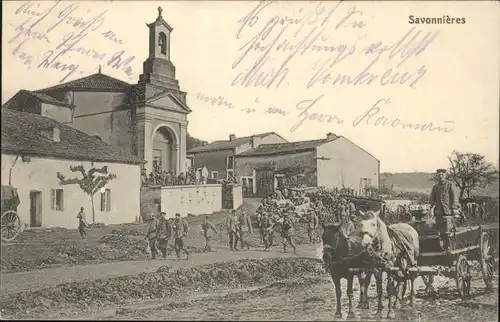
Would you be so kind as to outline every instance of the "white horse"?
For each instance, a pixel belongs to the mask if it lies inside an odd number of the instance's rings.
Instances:
[[[383,261],[386,265],[397,267],[400,271],[396,274],[388,273],[388,282],[387,289],[389,297],[388,310],[387,318],[394,318],[395,314],[393,310],[398,304],[398,294],[401,285],[402,291],[400,302],[406,291],[406,282],[411,281],[410,305],[413,306],[415,293],[414,286],[414,281],[415,277],[408,272],[408,268],[416,266],[419,255],[419,237],[417,231],[411,226],[404,223],[399,223],[388,226],[379,218],[379,211],[376,212],[370,211],[365,212],[359,211],[360,217],[358,227],[362,236],[362,246],[366,248],[371,248],[374,252],[372,255]],[[377,282],[377,289],[381,289],[382,277],[382,272],[374,274]],[[378,296],[379,300],[379,314],[380,316],[382,292],[379,292]],[[397,297],[392,305],[392,296]]]

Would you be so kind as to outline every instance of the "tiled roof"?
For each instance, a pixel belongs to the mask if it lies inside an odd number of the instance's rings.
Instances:
[[[127,163],[138,164],[145,162],[137,157],[125,152],[94,137],[51,119],[36,114],[16,111],[3,108],[1,109],[2,141],[1,151],[7,153],[19,153],[47,157],[54,157],[72,160],[84,160],[100,162]],[[44,131],[51,130],[55,127],[60,130],[60,142],[56,142],[43,135]]]
[[[244,152],[237,156],[254,156],[271,155],[284,154],[298,152],[302,152],[312,150],[318,146],[319,146],[329,141],[326,139],[319,139],[315,140],[292,142],[283,143],[275,144],[263,144],[258,147]]]
[[[36,97],[43,102],[44,102],[55,105],[60,105],[64,106],[71,107],[71,104],[65,103],[67,102],[60,101],[53,97],[42,93],[32,92],[26,90],[22,90],[20,91],[25,91]]]
[[[71,105],[63,101],[58,100],[51,96],[41,93],[33,92],[26,90],[20,90],[10,99],[2,106],[5,108],[18,109],[19,106],[23,107],[27,100],[33,97],[43,102],[54,105],[61,106],[71,107]]]
[[[128,90],[132,85],[115,78],[106,75],[101,73],[97,73],[92,75],[71,81],[47,88],[36,91],[37,92],[43,92],[66,88],[77,90],[100,90],[121,91]]]
[[[248,136],[246,137],[236,138],[233,140],[220,140],[204,145],[193,148],[188,151],[188,153],[197,153],[201,152],[214,151],[231,149],[235,148],[239,146],[251,142],[252,136]],[[257,134],[253,136],[253,137],[257,137],[261,138],[276,133],[272,132],[265,132],[267,133]]]

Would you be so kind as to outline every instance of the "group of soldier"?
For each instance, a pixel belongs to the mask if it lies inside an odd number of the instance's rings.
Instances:
[[[338,200],[332,199],[333,208],[327,209],[321,200],[317,200],[312,204],[309,198],[302,192],[290,191],[286,188],[282,190],[278,190],[270,196],[263,199],[261,204],[257,210],[257,219],[260,232],[260,236],[266,250],[273,245],[273,237],[276,226],[281,227],[281,235],[283,242],[283,250],[285,253],[288,244],[296,251],[294,240],[295,230],[295,224],[300,220],[305,223],[310,245],[315,242],[316,233],[320,225],[330,222],[339,222],[354,221],[356,214],[356,207],[344,197],[340,197]],[[301,216],[298,215],[299,208],[305,205],[302,209],[305,213]]]
[[[185,253],[187,260],[189,257],[189,252],[186,248],[185,241],[189,227],[187,222],[178,212],[173,220],[166,219],[166,212],[162,212],[158,215],[149,217],[148,228],[145,239],[147,239],[149,243],[149,247],[153,259],[155,260],[158,249],[161,253],[164,260],[167,256],[167,249],[169,238],[174,237],[174,248],[178,259],[181,259],[181,252]]]
[[[284,189],[262,199],[261,204],[257,209],[256,226],[259,232],[260,240],[264,247],[264,251],[269,251],[274,244],[274,234],[278,230],[282,240],[283,252],[287,252],[287,248],[291,247],[296,254],[295,235],[295,227],[299,220],[305,223],[310,244],[314,243],[316,238],[316,232],[320,224],[332,221],[343,221],[351,219],[356,210],[353,204],[342,198],[338,199],[333,212],[325,208],[321,200],[311,203],[308,197],[303,193],[289,192]],[[153,260],[160,251],[163,259],[167,257],[167,248],[169,239],[174,237],[174,246],[177,258],[180,259],[183,251],[186,255],[186,259],[189,258],[189,252],[186,248],[185,241],[189,227],[187,221],[177,213],[172,220],[167,219],[164,211],[159,214],[150,217],[146,237],[149,243],[149,247]],[[246,209],[242,206],[240,209],[231,211],[226,219],[225,224],[228,235],[230,251],[249,249],[248,234],[253,235],[254,225]],[[212,252],[211,244],[213,237],[220,233],[206,215],[201,225],[205,243],[205,251]],[[303,216],[299,216],[299,208],[306,205]]]

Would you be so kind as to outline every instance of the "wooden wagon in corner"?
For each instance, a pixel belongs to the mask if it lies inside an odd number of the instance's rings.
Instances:
[[[418,268],[410,269],[414,274],[421,276],[428,290],[431,288],[434,276],[439,275],[455,279],[458,292],[461,298],[465,298],[470,295],[472,262],[477,260],[487,289],[491,289],[493,285],[493,275],[496,265],[493,250],[493,242],[494,230],[499,228],[492,225],[470,226],[460,226],[456,217],[449,217],[445,219],[445,230],[440,233],[436,227],[434,220],[424,219],[426,215],[425,210],[416,210],[411,212],[415,220],[410,224],[419,232],[420,248],[420,255],[418,261]]]
[[[2,185],[1,188],[1,241],[12,241],[18,236],[21,231],[21,222],[17,212],[17,207],[19,206],[20,202],[19,196],[16,188],[9,185]]]

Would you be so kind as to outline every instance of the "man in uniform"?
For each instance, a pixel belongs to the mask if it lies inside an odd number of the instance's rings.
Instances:
[[[239,219],[239,232],[238,230],[241,247],[242,250],[246,245],[247,249],[250,249],[249,244],[246,238],[247,236],[246,237],[247,232],[251,232],[249,233],[253,235],[253,229],[251,220],[247,213],[245,208],[243,208],[238,219]]]
[[[349,217],[351,221],[356,222],[357,217],[356,212],[357,214],[356,207],[352,201],[347,201],[347,209]]]
[[[202,224],[202,228],[206,242],[205,249],[205,251],[211,252],[211,248],[210,243],[212,236],[212,232],[216,234],[218,234],[218,232],[214,224],[209,221],[208,216],[205,216],[205,220]]]
[[[229,237],[230,251],[236,250],[238,241],[239,221],[236,211],[237,210],[232,210],[226,220],[226,226]]]
[[[169,222],[166,218],[166,214],[165,212],[161,212],[157,223],[157,227],[156,240],[158,244],[158,249],[161,251],[163,259],[166,259],[167,253],[167,249],[168,241],[172,234],[172,228]]]
[[[85,220],[85,218],[84,207],[81,207],[79,213],[77,214],[77,218],[79,222],[78,227],[78,229],[82,239],[85,238],[86,234],[85,228],[88,226]]]
[[[286,253],[287,244],[288,244],[293,248],[294,252],[295,255],[296,253],[296,248],[293,241],[293,237],[295,232],[294,229],[294,223],[289,210],[288,211],[286,210],[283,215],[282,221],[283,219],[282,227],[281,236],[283,239],[283,252]]]
[[[453,216],[459,211],[459,203],[455,185],[450,181],[446,179],[446,169],[438,169],[437,174],[439,181],[433,186],[430,198],[431,210],[433,207],[437,229],[444,234],[446,227],[445,225],[447,216]]]
[[[151,215],[148,219],[148,228],[145,239],[148,240],[150,251],[151,251],[152,259],[156,259],[157,248],[156,246],[157,226],[157,220],[154,215]]]
[[[268,213],[263,213],[260,219],[259,226],[261,231],[265,249],[263,250],[268,251],[270,246],[272,246],[270,242],[272,241],[273,226],[274,226],[273,222]]]
[[[313,209],[309,209],[305,217],[305,221],[307,226],[307,232],[309,239],[310,244],[312,244],[314,240],[314,233],[318,226],[318,218],[314,212]]]
[[[180,214],[176,212],[173,228],[174,232],[175,244],[175,248],[176,254],[178,259],[180,259],[180,255],[181,249],[186,255],[186,261],[189,257],[189,252],[185,247],[184,240],[187,235],[189,226],[186,220],[181,218]]]

